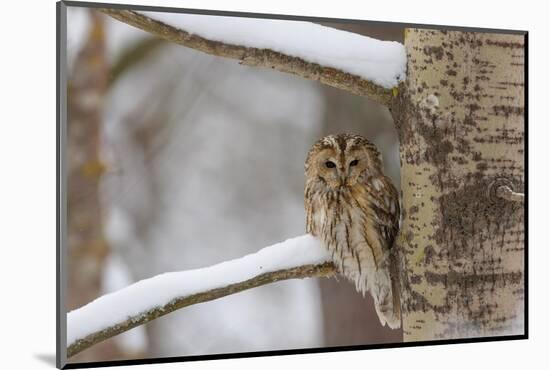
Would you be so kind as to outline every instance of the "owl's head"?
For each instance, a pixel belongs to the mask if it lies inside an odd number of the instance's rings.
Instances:
[[[328,187],[335,189],[354,186],[362,175],[378,175],[381,171],[381,167],[382,161],[381,156],[375,145],[362,136],[349,134],[328,135],[321,139],[314,144],[308,153],[305,165],[305,171],[307,179],[317,179],[327,184]]]

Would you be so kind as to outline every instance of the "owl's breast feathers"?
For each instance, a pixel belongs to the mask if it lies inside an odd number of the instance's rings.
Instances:
[[[307,214],[306,231],[320,238],[333,255],[339,254],[343,259],[345,253],[351,253],[355,259],[360,247],[368,247],[373,266],[378,267],[386,257],[387,253],[392,246],[399,227],[399,210],[398,195],[396,189],[386,176],[365,177],[359,184],[332,191],[327,191],[326,187],[319,187],[316,182],[308,181],[306,188],[306,208]]]
[[[400,324],[400,303],[398,281],[391,276],[389,252],[399,228],[399,212],[398,193],[386,176],[366,177],[361,183],[333,191],[321,186],[315,181],[307,181],[306,189],[307,232],[319,237],[331,255],[333,261],[339,272],[355,283],[356,290],[364,294],[369,290],[375,301],[375,308],[382,325],[387,324],[392,328],[398,328]]]

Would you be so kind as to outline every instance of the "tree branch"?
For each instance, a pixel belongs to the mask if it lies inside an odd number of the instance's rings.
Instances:
[[[239,60],[244,65],[270,68],[320,82],[327,85],[344,90],[357,95],[366,96],[388,107],[394,95],[392,89],[385,88],[355,75],[333,68],[306,61],[300,58],[288,55],[268,49],[261,49],[225,43],[207,39],[130,10],[109,9],[105,8],[98,10],[116,19],[164,39],[202,52],[217,56]]]
[[[316,238],[309,235],[304,235],[263,249],[254,254],[201,269],[162,274],[152,278],[140,281],[123,289],[101,297],[78,309],[68,313],[67,326],[67,357],[70,357],[102,341],[174,311],[192,305],[209,301],[249,289],[283,280],[313,277],[329,277],[335,274],[335,268]]]
[[[229,295],[260,286],[284,280],[293,279],[300,279],[314,277],[329,277],[335,274],[334,266],[330,261],[319,265],[307,265],[289,269],[266,273],[245,281],[220,288],[187,296],[178,297],[169,303],[165,305],[151,309],[147,311],[131,317],[124,321],[89,335],[72,343],[67,349],[67,357],[71,357],[95,344],[138,326],[142,325],[167,314],[182,308],[192,305],[217,299]]]
[[[496,190],[496,195],[500,198],[510,201],[515,202],[524,202],[524,194],[522,193],[514,192],[509,186],[503,185],[499,186]]]

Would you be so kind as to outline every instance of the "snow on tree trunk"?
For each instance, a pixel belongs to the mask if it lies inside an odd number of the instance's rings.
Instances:
[[[495,194],[496,185],[507,185],[517,192],[523,192],[524,168],[524,36],[488,33],[407,29],[405,35],[408,63],[407,79],[392,107],[400,138],[401,178],[403,201],[403,221],[398,242],[402,260],[403,328],[405,341],[446,339],[500,335],[523,334],[524,274],[524,221],[523,204],[498,198]]]

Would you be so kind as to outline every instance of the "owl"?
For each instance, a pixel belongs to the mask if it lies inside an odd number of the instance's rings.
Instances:
[[[338,272],[354,283],[357,290],[364,295],[368,290],[374,299],[376,311],[382,325],[387,324],[391,329],[399,328],[401,316],[399,290],[397,276],[390,275],[390,251],[399,228],[400,211],[398,193],[388,177],[383,174],[381,156],[375,145],[361,135],[339,134],[326,136],[315,143],[308,153],[305,165],[306,183],[305,190],[306,232],[318,237],[331,256]]]

